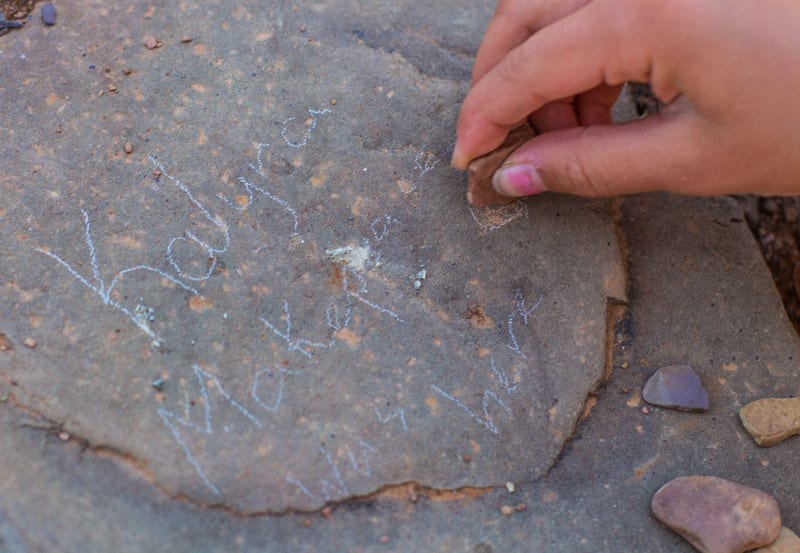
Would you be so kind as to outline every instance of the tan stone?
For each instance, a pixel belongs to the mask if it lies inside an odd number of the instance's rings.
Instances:
[[[651,508],[657,519],[678,533],[703,553],[741,553],[770,544],[777,539],[781,529],[781,515],[776,501],[765,492],[713,476],[692,476],[676,478],[655,492],[651,502]]]
[[[756,550],[752,553],[800,553],[800,538],[793,532],[787,528],[783,527],[777,540],[768,546]]]
[[[745,428],[751,435],[758,445],[762,447],[770,447],[779,443],[796,434],[800,434],[800,397],[795,398],[765,398],[749,403],[740,410],[740,419]]]
[[[493,174],[518,147],[535,136],[535,132],[529,124],[525,122],[511,130],[505,140],[498,148],[487,154],[473,160],[468,167],[468,183],[467,198],[469,203],[475,207],[484,207],[489,205],[506,204],[514,201],[517,199],[499,195],[494,189],[492,185]]]

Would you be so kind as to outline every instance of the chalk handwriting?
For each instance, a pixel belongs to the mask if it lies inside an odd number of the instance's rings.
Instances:
[[[331,113],[331,109],[323,109],[321,110],[307,109],[310,116],[304,123],[305,130],[301,139],[294,141],[286,135],[290,133],[289,129],[290,123],[297,119],[294,117],[290,117],[283,121],[283,127],[281,131],[281,135],[288,146],[295,148],[306,146],[311,136],[312,131],[317,127],[317,117],[326,114]]]
[[[262,428],[262,422],[245,407],[234,399],[230,395],[223,387],[216,376],[203,369],[197,364],[193,364],[192,369],[197,381],[202,399],[203,413],[203,420],[202,425],[192,421],[189,416],[179,417],[173,412],[164,408],[158,408],[157,413],[183,451],[187,460],[195,469],[198,475],[207,487],[216,495],[220,495],[220,490],[209,478],[198,460],[192,452],[180,429],[189,430],[210,436],[214,434],[214,426],[212,420],[212,409],[208,390],[209,382],[219,394],[233,407],[258,428]]]
[[[394,419],[398,419],[401,425],[403,432],[408,432],[408,427],[405,415],[405,410],[401,408],[398,408],[394,410],[389,414],[385,416],[382,415],[380,409],[376,406],[374,406],[374,410],[377,418],[380,422],[385,424],[389,422]]]
[[[499,430],[493,421],[493,417],[490,413],[490,405],[494,403],[503,409],[509,418],[513,420],[513,414],[511,409],[495,392],[488,390],[484,391],[481,403],[481,413],[480,415],[466,405],[458,398],[446,392],[437,385],[432,385],[432,388],[440,395],[462,410],[472,419],[478,424],[488,430],[493,434],[499,434]]]
[[[226,252],[230,246],[230,235],[227,223],[217,215],[212,215],[202,203],[196,199],[187,185],[166,171],[165,167],[150,155],[150,160],[164,176],[177,187],[202,214],[208,221],[222,233],[223,239],[223,247],[215,247],[202,240],[189,230],[185,231],[184,236],[177,236],[172,238],[167,247],[167,258],[177,274],[186,279],[198,282],[204,281],[210,278],[214,272],[218,261],[217,254]],[[210,262],[207,267],[205,275],[200,276],[192,275],[183,270],[175,258],[174,249],[177,243],[193,243],[202,249],[206,257]]]
[[[340,469],[334,461],[327,447],[323,446],[320,451],[330,471],[330,476],[326,478],[320,478],[316,491],[312,491],[309,486],[292,474],[287,475],[285,480],[296,487],[305,495],[315,502],[328,501],[347,496],[351,494]],[[358,454],[350,447],[345,447],[344,450],[349,461],[351,470],[359,477],[364,476],[370,477],[372,473],[369,458],[370,454],[378,454],[378,450],[362,439],[358,439],[357,445]]]
[[[289,213],[293,221],[293,229],[292,236],[298,235],[299,218],[296,210],[285,200],[273,194],[264,188],[249,181],[242,176],[237,179],[244,188],[247,195],[246,200],[242,205],[219,192],[217,196],[230,207],[238,211],[245,211],[250,207],[254,200],[254,191],[277,204]],[[266,181],[268,178],[263,169],[262,156],[262,150],[270,145],[261,143],[257,146],[257,167],[251,163],[247,165]]]
[[[263,317],[259,319],[277,336],[283,339],[286,343],[289,351],[297,352],[308,358],[312,357],[313,353],[306,348],[329,348],[330,344],[314,342],[300,338],[292,338],[292,331],[291,312],[290,314],[288,303],[284,300],[283,305],[283,316],[281,317],[285,322],[285,329],[281,331],[267,319]]]
[[[123,313],[143,332],[155,340],[156,334],[152,329],[149,322],[112,298],[112,293],[115,287],[124,276],[137,272],[147,272],[155,274],[197,296],[198,291],[161,270],[144,264],[126,268],[116,273],[108,283],[103,279],[97,259],[97,253],[93,239],[89,214],[84,210],[80,210],[83,216],[85,229],[84,237],[89,253],[93,284],[87,277],[81,274],[69,263],[58,255],[45,249],[39,248],[35,250],[53,259],[65,268],[79,282],[94,292],[101,300],[103,304]]]
[[[275,370],[263,369],[259,371],[255,374],[251,390],[251,396],[258,405],[270,412],[275,412],[279,409],[283,399],[285,380],[286,375],[296,375],[300,372],[281,368],[276,368]],[[275,377],[277,372],[277,392],[275,392],[273,401],[267,404],[262,398],[259,389],[266,386],[260,386],[261,378],[266,374],[270,387],[274,387]]]

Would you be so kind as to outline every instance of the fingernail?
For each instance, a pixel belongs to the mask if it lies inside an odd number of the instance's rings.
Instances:
[[[502,195],[513,197],[528,196],[540,193],[545,190],[542,180],[536,168],[530,165],[519,164],[502,167],[493,174],[492,183],[495,191]]]
[[[454,146],[453,154],[451,160],[451,166],[455,168],[461,169],[465,169],[469,162],[459,148],[458,141]]]

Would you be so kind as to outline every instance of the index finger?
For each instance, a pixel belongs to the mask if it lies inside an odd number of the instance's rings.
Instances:
[[[512,50],[520,45],[539,30],[559,20],[585,5],[591,0],[501,0],[498,5],[486,31],[473,66],[472,81],[473,86]]]
[[[510,52],[469,91],[460,112],[457,128],[457,139],[452,162],[453,166],[464,169],[471,160],[492,150],[501,144],[509,129],[549,102],[588,91],[602,84],[615,85],[631,80],[650,82],[655,57],[647,49],[642,30],[631,24],[630,17],[622,18],[609,2],[593,2],[564,18],[542,29]]]

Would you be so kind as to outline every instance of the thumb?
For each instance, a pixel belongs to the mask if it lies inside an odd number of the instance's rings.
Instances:
[[[493,186],[500,195],[515,197],[526,196],[545,191],[561,192],[584,197],[601,197],[659,190],[667,190],[692,194],[712,194],[714,190],[702,190],[697,187],[698,183],[706,186],[711,183],[704,180],[704,164],[708,165],[708,159],[703,159],[703,152],[708,153],[709,132],[695,116],[685,113],[673,117],[657,114],[645,119],[617,125],[598,125],[586,127],[577,127],[545,133],[534,138],[515,150],[494,174]]]

